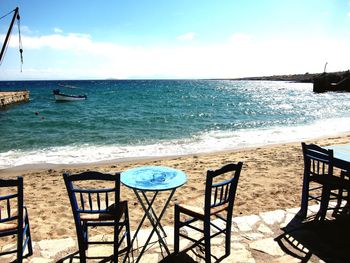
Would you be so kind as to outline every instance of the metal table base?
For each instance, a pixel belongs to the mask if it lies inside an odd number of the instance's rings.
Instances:
[[[149,244],[154,233],[156,233],[158,237],[158,241],[160,244],[161,248],[163,247],[168,255],[170,255],[170,251],[164,239],[167,236],[160,222],[167,208],[170,201],[176,190],[176,188],[171,190],[167,200],[161,210],[158,216],[152,206],[157,196],[160,191],[145,191],[133,189],[134,192],[145,213],[144,214],[131,241],[131,247],[133,247],[134,242],[137,237],[138,233],[142,226],[146,218],[147,217],[152,226],[152,230],[145,243],[142,247],[141,251],[137,258],[136,262],[139,262],[143,254],[146,250]],[[149,198],[146,194],[146,192],[152,193],[154,195]],[[166,191],[161,191],[164,192]]]

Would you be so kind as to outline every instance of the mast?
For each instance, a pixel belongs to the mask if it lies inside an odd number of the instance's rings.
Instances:
[[[16,18],[19,20],[20,19],[19,12],[19,8],[17,7],[13,10],[14,12],[14,14],[9,28],[4,42],[1,50],[0,57],[0,65],[3,58],[6,49],[7,43],[8,45],[9,38],[11,34],[12,29]]]

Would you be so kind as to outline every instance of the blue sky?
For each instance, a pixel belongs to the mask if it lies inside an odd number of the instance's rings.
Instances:
[[[0,4],[0,17],[17,6],[20,7],[22,39],[24,50],[23,72],[20,71],[17,27],[14,28],[8,50],[0,69],[0,80],[45,79],[101,79],[108,78],[131,79],[168,78],[229,78],[266,75],[322,72],[324,65],[328,62],[327,71],[349,70],[350,66],[350,0],[180,0],[126,0],[85,1],[79,0],[42,1],[36,0],[2,0]],[[11,17],[0,20],[0,41],[3,42]]]

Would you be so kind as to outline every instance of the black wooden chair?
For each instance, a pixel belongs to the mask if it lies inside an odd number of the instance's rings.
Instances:
[[[225,234],[225,253],[221,258],[227,257],[230,253],[230,244],[231,234],[232,216],[233,208],[238,181],[242,167],[242,162],[239,163],[226,165],[216,171],[208,170],[207,172],[204,203],[204,207],[203,208],[186,205],[175,204],[175,211],[174,247],[175,253],[176,255],[179,251],[180,236],[190,240],[194,243],[184,251],[184,252],[196,246],[204,246],[205,258],[206,263],[211,261],[211,249],[210,242],[211,238],[215,237],[221,234]],[[180,228],[185,226],[197,231],[203,233],[203,237],[197,240],[180,232]],[[213,218],[220,219],[220,222],[226,223],[224,228],[211,220]],[[201,228],[192,224],[198,220],[202,222],[203,227]],[[185,215],[187,219],[182,222],[180,219],[181,214]],[[229,173],[229,179],[225,178],[217,183],[218,179],[227,176]]]
[[[325,149],[314,144],[308,144],[302,143],[302,147],[304,160],[304,172],[301,208],[298,215],[304,218],[307,216],[308,203],[311,199],[320,202],[320,209],[316,216],[316,219],[324,220],[326,216],[327,210],[334,209],[339,209],[339,207],[330,207],[328,203],[332,200],[337,200],[338,204],[343,195],[342,194],[344,188],[348,189],[349,185],[349,180],[345,180],[343,176],[334,176],[334,163],[333,151]]]
[[[0,179],[0,193],[7,193],[4,195],[0,194],[0,237],[10,236],[17,235],[17,245],[15,250],[4,251],[0,252],[0,256],[5,255],[12,253],[17,253],[17,262],[22,262],[22,259],[29,256],[33,254],[29,223],[28,213],[26,208],[23,203],[23,177],[17,177],[17,179]],[[24,254],[27,247],[29,252],[25,255]]]
[[[340,174],[341,181],[342,179],[344,183],[344,187],[339,189],[337,200],[337,203],[332,216],[336,217],[339,215],[349,215],[350,213],[350,170],[344,171],[346,170],[342,170]],[[344,202],[345,200],[345,205],[343,204]]]
[[[129,251],[130,245],[130,231],[128,211],[127,201],[120,201],[120,172],[113,175],[90,171],[77,174],[64,174],[64,178],[70,201],[76,226],[80,258],[80,262],[86,262],[86,252],[89,244],[113,244],[114,253],[111,257],[114,262],[118,262],[118,254]],[[114,229],[114,241],[89,241],[88,236],[88,227],[97,227],[100,226],[112,226]],[[120,250],[120,248],[126,237],[126,247]],[[100,184],[104,186],[90,186],[93,184]],[[108,182],[114,184],[111,186],[106,186]],[[127,257],[127,252],[125,258]]]

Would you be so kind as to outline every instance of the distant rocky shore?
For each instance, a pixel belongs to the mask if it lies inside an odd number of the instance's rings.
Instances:
[[[287,81],[300,82],[313,83],[315,78],[320,77],[320,76],[325,73],[307,73],[303,74],[282,75],[265,76],[257,77],[249,77],[241,78],[229,79],[232,80],[258,80],[279,81]],[[340,71],[338,72],[333,72],[327,73],[327,75],[332,81],[337,82],[342,79],[343,79],[346,74],[349,74],[349,71]]]

